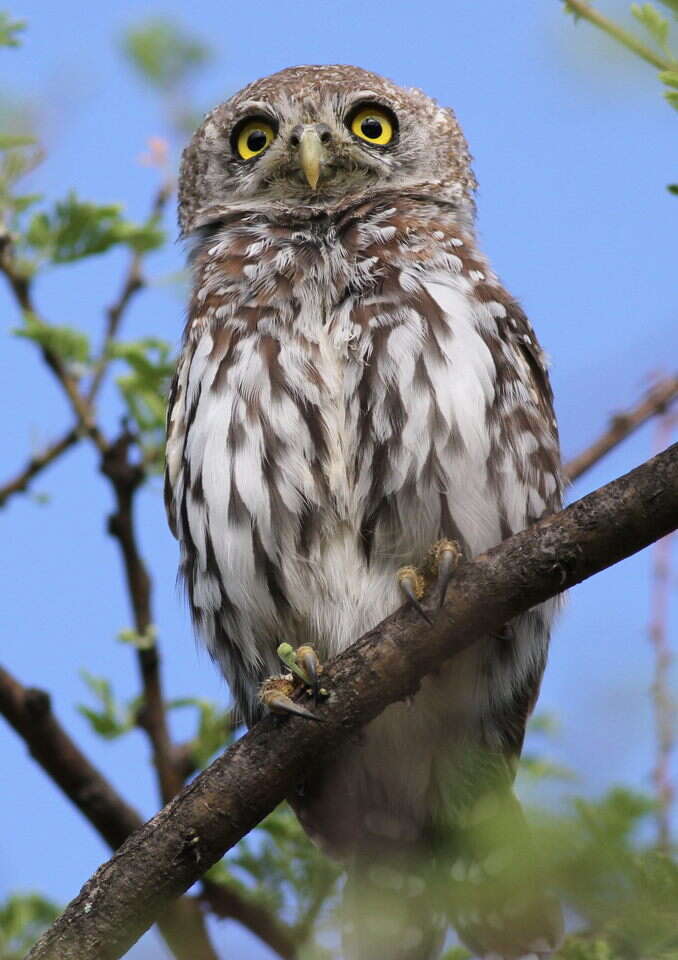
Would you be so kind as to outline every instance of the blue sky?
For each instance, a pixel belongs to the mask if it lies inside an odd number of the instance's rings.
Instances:
[[[456,110],[470,142],[479,183],[479,240],[512,293],[521,299],[550,357],[565,457],[593,440],[611,413],[635,401],[651,372],[669,371],[676,358],[675,233],[678,198],[668,196],[664,185],[675,179],[675,116],[662,101],[653,71],[600,39],[588,25],[564,17],[558,0],[489,0],[372,4],[357,0],[240,4],[200,0],[153,5],[125,0],[106,5],[30,0],[11,10],[30,24],[22,50],[3,53],[2,95],[24,97],[34,105],[50,154],[30,185],[55,200],[73,187],[87,200],[122,203],[134,219],[146,216],[156,174],[137,162],[149,136],[165,133],[162,109],[124,64],[117,43],[123,29],[155,13],[175,17],[212,45],[215,57],[193,93],[206,109],[251,80],[293,63],[352,62],[422,88]],[[131,623],[115,546],[103,531],[111,500],[91,450],[83,445],[40,478],[34,489],[50,494],[49,506],[19,497],[1,515],[4,578],[2,661],[25,683],[49,689],[61,720],[145,816],[157,809],[146,744],[139,733],[106,745],[91,735],[73,705],[88,699],[78,670],[108,675],[122,697],[136,694],[136,676],[129,650],[114,641],[115,633]],[[539,709],[557,713],[561,728],[550,755],[578,771],[580,791],[595,793],[621,781],[645,788],[652,763],[652,723],[647,694],[652,668],[647,636],[650,559],[646,551],[572,591],[555,636]],[[101,841],[38,770],[12,732],[0,726],[0,766],[6,786],[0,793],[0,891],[35,888],[65,903],[107,854]],[[206,656],[196,650],[186,612],[175,588],[176,546],[166,528],[159,483],[153,482],[140,497],[140,537],[155,579],[156,613],[168,695],[199,694],[224,701],[226,689]],[[0,481],[22,464],[33,446],[58,434],[70,421],[63,401],[28,342],[7,338],[0,353],[5,425]],[[50,322],[82,324],[98,341],[103,307],[115,298],[125,257],[115,254],[44,275],[35,291],[39,308]],[[125,336],[157,334],[178,342],[183,320],[182,299],[162,278],[181,266],[181,247],[173,244],[148,262],[156,283],[136,301],[126,320]],[[632,467],[652,454],[652,431],[646,427],[570,490],[573,499]],[[263,959],[267,952],[222,925],[215,938],[230,955]],[[138,960],[165,956],[152,935],[128,954]],[[3,335],[18,323],[12,302],[0,287]],[[104,422],[113,428],[115,407],[110,390],[104,401]],[[600,0],[603,11],[621,14],[627,3]]]

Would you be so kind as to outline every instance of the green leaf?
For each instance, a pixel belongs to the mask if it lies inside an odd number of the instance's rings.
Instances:
[[[196,734],[191,742],[191,750],[195,764],[199,768],[206,766],[212,756],[217,752],[233,741],[234,728],[230,711],[224,711],[208,700],[203,698],[186,697],[172,700],[167,705],[169,710],[191,707],[196,708],[198,712],[198,728]]]
[[[137,252],[142,253],[156,248],[164,242],[164,232],[160,229],[156,217],[141,225],[125,220],[118,205],[99,205],[80,201],[72,191],[64,201],[58,202],[51,213],[43,212],[35,215],[30,221],[25,238],[28,245],[54,264],[67,263],[86,257],[103,253],[116,245],[125,245]]]
[[[678,91],[665,91],[664,97],[668,102],[674,109],[678,109]]]
[[[154,18],[148,20],[139,26],[128,30],[122,41],[123,51],[133,66],[148,82],[164,91],[179,85],[193,72],[210,58],[210,50],[203,42],[192,36],[179,25],[169,20],[161,18]]]
[[[17,20],[15,21],[11,19],[10,15],[4,12],[0,12],[0,46],[13,47],[19,46],[20,41],[17,35],[24,30],[26,26],[26,22]]]
[[[22,135],[0,134],[0,150],[5,150],[20,147],[30,146],[36,143],[35,138],[27,135]]]
[[[144,448],[153,447],[160,443],[164,434],[167,388],[175,366],[170,354],[170,343],[158,338],[149,337],[131,342],[117,342],[110,347],[109,357],[126,362],[130,372],[117,378],[116,382],[130,417],[141,435]]]
[[[675,195],[678,195],[678,184],[670,184],[667,186],[667,190],[671,193]]]
[[[633,15],[648,31],[659,46],[666,49],[668,39],[669,23],[651,3],[638,4],[634,2],[631,6],[631,11]]]
[[[520,768],[523,773],[536,780],[553,780],[573,782],[577,779],[576,775],[571,769],[530,753],[526,752],[521,756],[520,763]]]
[[[42,194],[26,194],[24,195],[15,195],[8,198],[7,201],[8,205],[13,209],[15,213],[20,214],[42,199]]]
[[[72,327],[52,325],[45,323],[32,313],[25,313],[24,318],[24,326],[11,331],[16,336],[34,341],[57,356],[66,363],[86,364],[90,357],[90,344],[87,335]]]
[[[660,72],[659,77],[660,79],[665,85],[678,88],[678,70],[673,69]]]
[[[147,627],[145,634],[141,634],[131,628],[119,631],[117,638],[118,642],[130,645],[139,650],[147,650],[151,649],[155,646],[157,638],[157,628],[152,624]]]
[[[468,950],[462,946],[455,946],[445,952],[441,960],[472,960],[472,955],[469,950]]]
[[[98,701],[99,709],[95,709],[81,704],[77,705],[78,712],[87,719],[94,732],[106,739],[115,739],[126,733],[135,726],[140,704],[139,698],[135,698],[127,704],[121,705],[116,701],[110,681],[103,677],[94,675],[83,669],[81,673],[82,678],[94,697]]]
[[[61,911],[54,903],[37,893],[11,894],[4,902],[0,903],[0,960],[20,960],[44,931],[57,917]]]

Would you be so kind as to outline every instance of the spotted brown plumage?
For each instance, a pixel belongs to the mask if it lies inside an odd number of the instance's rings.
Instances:
[[[439,538],[454,539],[469,557],[480,553],[560,506],[561,486],[557,432],[545,360],[530,324],[477,248],[473,228],[475,183],[464,138],[453,115],[425,96],[354,67],[296,67],[252,84],[209,114],[183,154],[179,222],[191,249],[193,296],[168,412],[166,499],[170,524],[181,545],[181,567],[196,627],[224,674],[248,724],[260,716],[259,686],[279,669],[275,650],[280,643],[311,644],[324,659],[335,655],[402,603],[395,572],[405,564],[419,565]],[[520,617],[499,637],[488,637],[427,678],[412,703],[393,705],[367,727],[359,741],[341,749],[291,799],[307,831],[349,868],[346,902],[355,904],[344,935],[350,957],[431,960],[441,941],[432,888],[418,886],[405,909],[393,890],[400,922],[378,933],[364,905],[374,893],[382,910],[389,885],[374,879],[374,863],[403,878],[435,860],[464,877],[492,853],[463,824],[491,796],[513,825],[508,831],[530,841],[510,788],[528,717],[538,693],[555,606],[551,602]],[[447,892],[454,921],[473,949],[496,957],[547,956],[557,939],[557,913],[533,881],[522,908],[502,914],[506,885],[496,873],[483,884],[482,910],[455,907],[454,883]],[[385,145],[364,142],[351,119],[363,103],[373,139],[381,115],[394,132]],[[256,134],[244,149],[238,132],[245,121]]]

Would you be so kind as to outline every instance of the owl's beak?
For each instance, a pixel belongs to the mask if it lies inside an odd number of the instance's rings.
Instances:
[[[314,127],[306,127],[302,133],[299,144],[299,161],[306,179],[312,190],[316,189],[320,175],[322,152],[322,143],[318,130]]]

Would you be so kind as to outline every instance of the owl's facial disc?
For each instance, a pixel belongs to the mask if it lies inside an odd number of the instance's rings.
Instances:
[[[362,187],[387,171],[393,160],[389,155],[398,138],[398,120],[393,110],[386,105],[360,97],[348,104],[328,105],[308,116],[303,104],[290,104],[289,110],[271,111],[270,115],[246,113],[233,127],[230,138],[234,160],[241,166],[247,193],[268,189],[274,193],[286,191],[288,196],[343,193]]]
[[[288,222],[298,214],[304,220],[321,210],[331,216],[365,198],[408,191],[454,204],[469,225],[474,220],[473,194],[475,187],[467,146],[453,114],[416,89],[405,89],[369,71],[346,65],[309,65],[290,68],[255,81],[209,112],[184,152],[180,185],[180,224],[185,236],[225,214],[246,211]]]

